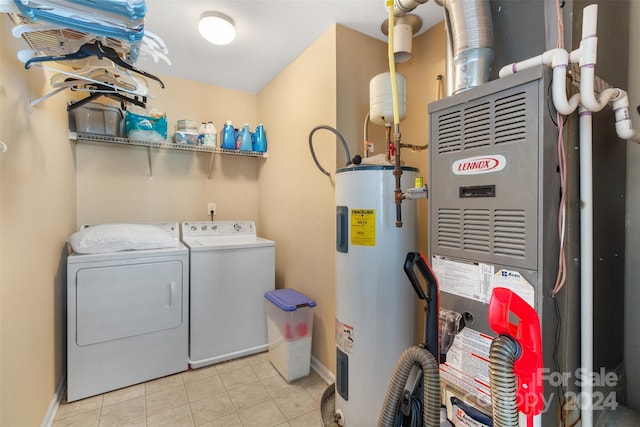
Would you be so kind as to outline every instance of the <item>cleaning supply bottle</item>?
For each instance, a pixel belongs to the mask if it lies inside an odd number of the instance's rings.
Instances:
[[[197,145],[203,145],[204,143],[204,139],[206,132],[206,123],[202,121],[198,131]]]
[[[249,129],[249,124],[244,124],[243,128],[239,132],[236,141],[236,149],[243,151],[252,151],[253,149],[252,134]]]
[[[260,152],[267,152],[267,140],[266,135],[263,124],[259,124],[255,129],[254,136],[253,151]]]
[[[229,149],[233,150],[236,149],[236,133],[234,128],[232,122],[228,120],[223,127],[222,136],[222,142],[221,144],[223,149]]]
[[[213,146],[215,147],[217,144],[217,131],[213,123],[214,122],[209,121],[206,125],[206,129],[204,141],[204,145]]]

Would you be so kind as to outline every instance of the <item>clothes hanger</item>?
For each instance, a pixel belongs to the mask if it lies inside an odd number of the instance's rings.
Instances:
[[[121,102],[121,108],[126,111],[126,104],[133,104],[142,108],[146,108],[147,97],[143,97],[142,96],[140,100],[137,95],[131,98],[119,93],[115,92],[110,93],[100,91],[102,92],[95,92],[88,96],[82,99],[69,104],[67,107],[67,111],[71,111],[102,96],[108,97],[112,99],[117,100]],[[96,90],[105,89],[109,88],[100,88],[100,85],[96,85]]]
[[[58,88],[70,89],[74,91],[94,91],[93,87],[94,87],[96,81],[100,81],[104,86],[108,88],[108,92],[119,92],[137,96],[147,96],[149,91],[135,91],[133,87],[127,87],[124,83],[109,75],[105,74],[104,76],[99,78],[99,80],[89,81],[83,79],[67,78],[66,80],[59,82],[52,86],[57,89]]]
[[[109,87],[114,91],[119,91],[129,93],[133,95],[146,96],[148,95],[148,87],[143,83],[131,76],[130,77],[129,83],[125,82],[125,85],[119,85],[117,81],[112,83],[108,81],[110,79],[103,79],[104,75],[98,75],[96,79],[89,76],[79,76],[72,72],[63,70],[59,70],[41,65],[43,68],[59,72],[59,74],[52,76],[56,78],[53,82],[54,87],[61,87],[59,86],[69,87],[64,81],[64,76],[67,76],[78,81],[86,84],[90,83],[99,84]],[[130,90],[127,86],[128,83],[135,87],[135,90]],[[113,78],[117,80],[119,78],[113,75]]]
[[[80,47],[78,51],[73,53],[55,56],[40,56],[32,58],[25,62],[25,67],[26,69],[30,68],[31,64],[35,63],[51,61],[66,61],[86,58],[90,56],[95,56],[100,59],[107,58],[114,62],[113,63],[133,72],[154,80],[158,82],[163,89],[165,87],[164,83],[157,77],[151,74],[136,68],[121,59],[117,51],[110,47],[104,45],[99,41],[92,43],[86,43]]]
[[[96,57],[90,57],[83,60],[77,60],[77,65],[83,67],[73,71],[63,71],[51,77],[50,83],[53,87],[68,86],[69,80],[75,80],[79,83],[85,83],[90,82],[104,84],[111,86],[115,91],[124,91],[136,95],[144,96],[148,95],[148,87],[146,83],[135,77],[127,70],[116,66],[113,62],[106,58],[100,59]]]

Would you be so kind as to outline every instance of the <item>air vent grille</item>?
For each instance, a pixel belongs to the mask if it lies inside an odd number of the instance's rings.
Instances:
[[[495,254],[520,258],[525,258],[526,240],[526,219],[524,210],[496,210],[494,218],[494,250]]]
[[[442,248],[461,250],[492,255],[497,255],[514,258],[524,259],[526,254],[526,232],[527,224],[525,210],[493,209],[438,209],[437,236],[437,245]]]
[[[526,140],[526,135],[527,131],[526,127],[527,123],[526,116],[526,97],[524,91],[516,94],[496,100],[495,104],[494,143],[499,144],[509,142],[522,142]]]
[[[453,249],[460,249],[461,247],[460,235],[461,223],[461,213],[459,209],[440,209],[438,212],[438,245],[441,247]]]
[[[460,123],[461,119],[461,114],[459,110],[451,113],[440,115],[438,125],[439,132],[438,145],[438,152],[442,154],[443,153],[460,151],[461,147],[462,139]]]
[[[481,104],[465,109],[464,114],[464,120],[463,129],[464,135],[462,143],[465,150],[466,149],[477,148],[490,145],[491,141],[491,110],[490,103]]]
[[[463,249],[477,252],[488,253],[490,252],[490,236],[491,216],[489,210],[465,210],[463,216],[463,230],[462,228]]]
[[[527,93],[523,91],[473,105],[463,104],[459,109],[445,112],[437,118],[437,134],[435,140],[438,154],[443,154],[468,150],[499,144],[525,142],[527,134],[527,105],[526,101]]]

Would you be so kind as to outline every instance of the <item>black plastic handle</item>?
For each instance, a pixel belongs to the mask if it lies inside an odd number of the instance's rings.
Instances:
[[[423,255],[418,252],[411,252],[407,254],[404,266],[404,269],[413,287],[419,298],[426,301],[425,314],[426,314],[425,335],[425,347],[434,357],[436,361],[440,361],[439,340],[439,288],[437,279],[426,259]],[[416,274],[417,270],[424,280],[426,290],[423,290],[421,283]]]

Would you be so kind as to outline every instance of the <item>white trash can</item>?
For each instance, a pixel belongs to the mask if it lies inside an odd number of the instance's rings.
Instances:
[[[267,300],[268,338],[269,360],[284,379],[289,382],[308,375],[310,371],[311,349],[313,326],[313,309],[316,305],[316,302],[293,289],[281,289],[267,292],[264,296]]]

